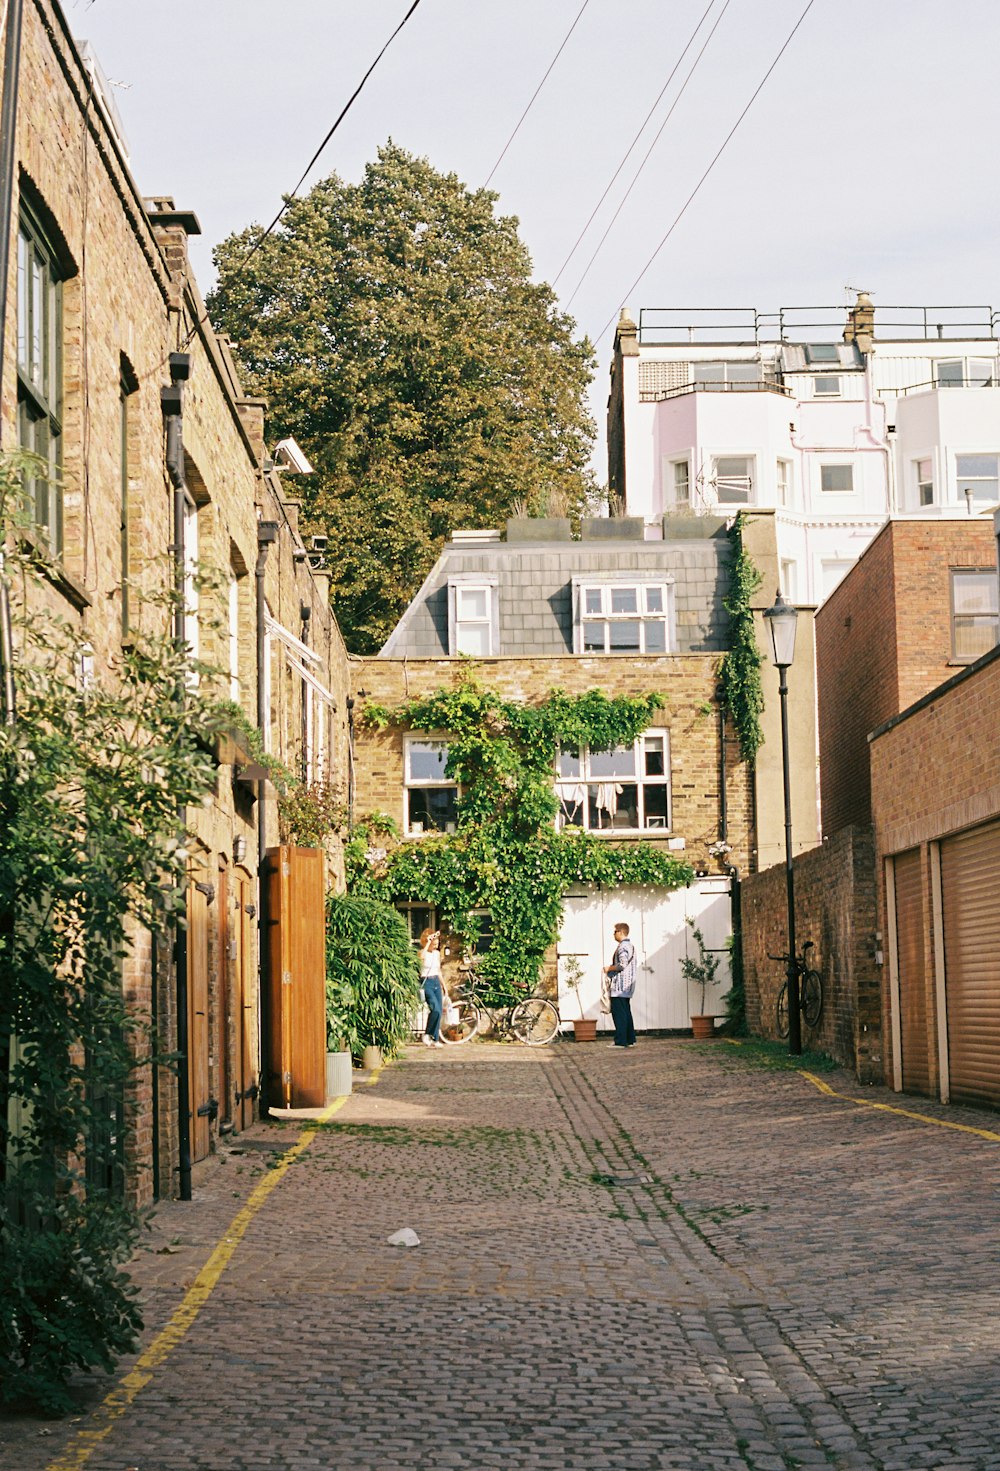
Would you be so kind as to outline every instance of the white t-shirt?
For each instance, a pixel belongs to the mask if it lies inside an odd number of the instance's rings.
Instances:
[[[441,974],[441,959],[440,950],[420,950],[420,971],[421,979],[440,978]]]

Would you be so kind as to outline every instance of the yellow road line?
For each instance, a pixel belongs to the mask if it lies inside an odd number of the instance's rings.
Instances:
[[[800,1074],[827,1095],[864,1107],[891,1113],[923,1123],[974,1135],[990,1141],[1000,1143],[1000,1133],[995,1132],[929,1116],[922,1113],[867,1099],[854,1097],[837,1092],[813,1074],[804,1070],[799,1070]]]
[[[291,1166],[308,1148],[315,1136],[316,1128],[303,1129],[294,1145],[282,1155],[280,1162],[259,1182],[234,1218],[182,1301],[165,1326],[140,1356],[132,1370],[112,1389],[91,1416],[91,1426],[78,1432],[61,1456],[49,1464],[45,1471],[74,1471],[84,1466],[121,1417],[188,1332],[208,1300],[254,1218]],[[326,1123],[347,1101],[348,1095],[338,1099],[326,1109],[317,1122]],[[382,1067],[374,1069],[366,1084],[376,1083]]]

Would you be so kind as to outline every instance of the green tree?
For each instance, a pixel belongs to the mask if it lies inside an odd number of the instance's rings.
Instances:
[[[216,325],[234,338],[248,385],[268,399],[272,436],[294,435],[319,472],[304,483],[308,526],[331,537],[332,601],[351,648],[371,652],[385,639],[432,564],[446,533],[454,527],[496,525],[520,506],[535,514],[579,511],[592,489],[586,467],[595,431],[583,402],[594,364],[590,342],[573,340],[574,321],[556,309],[552,288],[530,280],[531,263],[514,218],[494,214],[495,193],[468,190],[454,174],[443,174],[389,142],[356,186],[332,175],[290,206],[279,229],[245,259],[262,234],[256,225],[222,242],[215,254],[220,280],[208,303]]]

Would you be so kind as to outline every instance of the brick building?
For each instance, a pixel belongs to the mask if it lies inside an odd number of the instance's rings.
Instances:
[[[651,841],[689,860],[699,876],[691,889],[671,894],[629,889],[606,894],[582,888],[567,893],[559,955],[577,957],[584,971],[582,1007],[596,1015],[599,977],[614,918],[628,914],[645,967],[636,1005],[637,1024],[652,1029],[686,1028],[692,1009],[680,978],[679,961],[689,941],[688,915],[698,920],[710,944],[722,948],[730,932],[730,877],[753,862],[754,830],[751,781],[718,706],[718,659],[727,646],[728,620],[723,607],[731,551],[724,522],[702,523],[700,535],[645,540],[642,526],[623,521],[584,522],[581,540],[571,541],[568,522],[510,521],[505,532],[456,532],[379,656],[352,662],[356,696],[390,707],[457,682],[466,670],[462,655],[474,657],[477,677],[503,695],[531,705],[556,687],[575,695],[596,687],[609,695],[663,693],[667,705],[636,746],[613,753],[584,753],[552,775],[562,806],[560,820],[620,843]],[[379,809],[395,818],[404,837],[417,843],[426,832],[456,827],[455,785],[445,777],[446,732],[368,731],[361,727],[356,754],[356,811]],[[414,930],[439,919],[415,893],[411,912]],[[710,1003],[717,1009],[728,982],[721,977]]]
[[[995,759],[997,716],[1000,705],[1000,647],[996,647],[877,729],[871,737],[871,782],[879,903],[885,933],[888,963],[883,998],[888,1078],[895,1088],[955,1102],[1000,1106],[1000,916],[996,898],[1000,866],[1000,792]]]
[[[998,638],[998,594],[995,541],[991,521],[978,517],[961,520],[890,519],[815,616],[820,745],[820,780],[823,832],[830,835],[850,824],[871,824],[871,808],[868,737],[871,732],[993,646]]]
[[[265,451],[263,405],[245,397],[227,343],[214,334],[188,265],[186,244],[198,221],[167,198],[143,198],[132,176],[119,123],[93,57],[72,39],[66,17],[54,0],[26,0],[23,11],[0,426],[5,449],[20,444],[47,459],[52,473],[34,482],[36,534],[54,554],[59,570],[44,592],[49,605],[86,633],[98,670],[107,665],[143,612],[140,595],[171,578],[170,555],[183,555],[189,576],[185,638],[195,654],[218,668],[220,686],[262,730],[264,746],[308,780],[346,783],[347,660],[328,605],[327,581],[297,529],[297,506]],[[220,1129],[240,1129],[251,1119],[260,1085],[259,856],[279,838],[273,790],[254,776],[239,740],[220,745],[214,799],[188,816],[193,835],[186,943],[179,951],[172,936],[138,936],[123,979],[128,1001],[141,1016],[154,1018],[163,1052],[176,1047],[178,996],[187,995],[189,1095],[181,1098],[172,1071],[140,1071],[131,1098],[127,1188],[139,1201],[185,1189],[189,1174],[180,1139],[186,1128],[194,1162],[209,1152]],[[211,591],[198,592],[196,562],[214,571]],[[184,522],[178,551],[173,522],[176,497]],[[184,954],[184,985],[178,986],[178,958]]]

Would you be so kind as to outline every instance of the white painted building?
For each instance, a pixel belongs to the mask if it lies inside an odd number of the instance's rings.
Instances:
[[[646,518],[648,537],[660,536],[663,515],[728,512],[745,505],[774,509],[783,593],[792,601],[818,604],[831,592],[889,515],[989,515],[1000,502],[1000,314],[988,308],[875,308],[864,293],[847,313],[835,308],[778,311],[644,310],[637,324],[625,310],[617,328],[608,411],[609,485],[628,514]]]

